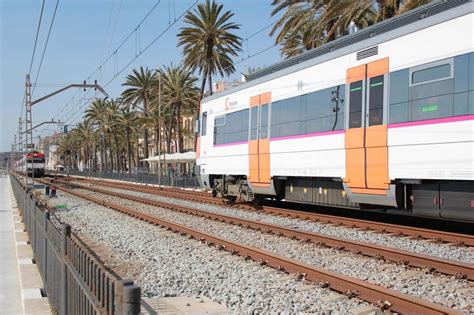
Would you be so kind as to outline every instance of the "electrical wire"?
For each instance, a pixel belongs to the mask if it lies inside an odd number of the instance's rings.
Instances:
[[[40,61],[40,62],[37,73],[35,79],[33,88],[32,93],[33,96],[35,89],[41,69],[46,51],[49,41],[49,40],[53,25],[54,25],[55,18],[59,3],[59,0],[57,0],[53,15],[48,32],[48,33],[45,44]]]
[[[151,14],[158,6],[161,2],[161,0],[158,0],[150,9],[137,25],[122,41],[116,48],[113,53],[108,56],[90,75],[86,78],[86,80],[90,80],[93,75],[100,71],[105,64],[113,57],[115,56],[116,52],[118,52],[128,40],[141,26],[149,17]],[[72,99],[79,93],[78,89],[67,103],[66,106],[71,103]],[[56,118],[58,118],[57,115]]]
[[[43,15],[45,0],[43,0],[38,24],[36,33],[34,46],[30,64],[28,74],[31,74],[31,70],[33,65],[34,58],[36,50],[39,33]]]

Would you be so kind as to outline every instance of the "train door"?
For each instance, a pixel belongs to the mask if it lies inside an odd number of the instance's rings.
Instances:
[[[271,92],[250,97],[250,123],[249,146],[249,170],[248,179],[253,187],[269,187],[271,183],[270,168],[270,159],[269,124],[269,105],[271,101]]]
[[[345,145],[346,159],[346,174],[345,183],[350,189],[352,194],[379,195],[387,195],[390,185],[388,169],[387,124],[387,85],[389,65],[389,57],[358,66],[347,70],[348,114],[346,120]]]

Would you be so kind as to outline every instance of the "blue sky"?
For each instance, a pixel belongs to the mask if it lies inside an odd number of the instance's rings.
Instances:
[[[106,59],[136,26],[157,1],[152,0],[60,0],[55,21],[39,77],[33,95],[35,99],[71,83],[81,83]],[[9,151],[18,127],[18,120],[23,101],[25,76],[29,68],[42,0],[0,0],[1,21],[0,62],[1,75],[0,80],[0,151]],[[113,97],[118,97],[122,89],[121,84],[134,67],[144,66],[155,68],[172,62],[179,63],[181,58],[181,49],[176,47],[176,35],[183,24],[180,20],[173,26],[133,63],[114,79],[114,74],[123,68],[142,49],[154,38],[164,30],[183,12],[193,4],[195,0],[161,0],[158,6],[141,26],[139,32],[134,33],[121,49],[97,72],[91,78],[91,83],[96,78],[102,86],[110,81],[105,90]],[[71,124],[80,119],[83,110],[94,96],[94,91],[70,90],[33,107],[33,125],[54,118]],[[233,21],[242,25],[237,35],[245,38],[276,20],[269,15],[272,9],[270,0],[219,0],[227,10],[232,10],[235,14]],[[238,72],[230,78],[236,80],[247,67],[268,66],[282,59],[277,46],[267,51],[243,61],[236,66]],[[38,44],[31,74],[34,82],[56,0],[46,0]],[[244,52],[234,61],[239,61],[273,45],[273,39],[268,36],[269,28],[243,42]],[[36,131],[35,136],[47,136],[59,128],[50,125]]]

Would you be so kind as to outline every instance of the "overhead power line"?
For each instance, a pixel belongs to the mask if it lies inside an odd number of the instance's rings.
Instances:
[[[45,0],[43,0],[38,24],[35,39],[34,46],[30,64],[28,74],[31,74],[31,71],[34,59],[35,53],[36,50],[39,33],[42,20],[43,12],[44,10]]]
[[[115,56],[116,56],[116,54],[131,37],[138,32],[139,32],[141,26],[149,17],[152,13],[158,6],[162,0],[158,0],[148,11],[133,30],[129,33],[115,49],[113,53],[108,56],[86,79],[86,80],[90,80],[92,76],[99,72],[102,68],[109,60]],[[66,106],[68,106],[79,92],[79,89],[71,98],[66,104]],[[194,6],[197,2],[197,1],[192,5]],[[104,48],[105,50],[106,44],[106,43],[105,43]],[[60,111],[63,112],[64,108]]]
[[[59,2],[59,0],[57,0],[53,15],[48,32],[48,33],[45,44],[40,61],[40,62],[37,73],[35,79],[33,88],[32,93],[33,96],[35,89],[41,69],[43,62],[45,54],[48,44],[50,36],[55,19],[56,14]]]

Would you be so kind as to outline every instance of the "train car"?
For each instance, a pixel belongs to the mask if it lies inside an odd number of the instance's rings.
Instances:
[[[20,174],[26,174],[30,177],[34,177],[36,178],[43,177],[45,173],[45,157],[43,153],[37,152],[27,153],[17,162],[15,167],[15,171]]]
[[[212,189],[213,194],[234,200],[258,201],[267,197],[297,202],[351,208],[390,208],[421,215],[474,221],[474,12],[473,1],[447,1],[432,3],[336,40],[321,47],[287,60],[249,76],[248,82],[206,98],[201,102],[196,170],[203,186]]]

